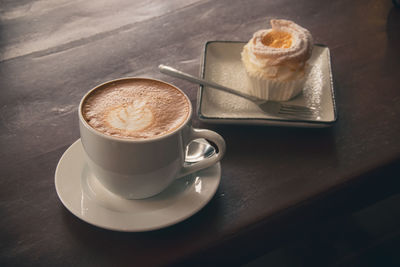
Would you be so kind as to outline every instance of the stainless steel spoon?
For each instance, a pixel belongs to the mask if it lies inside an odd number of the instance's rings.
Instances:
[[[186,153],[185,162],[191,164],[212,156],[215,152],[215,151],[214,147],[209,144],[205,139],[197,139],[193,141],[192,141],[187,148]]]

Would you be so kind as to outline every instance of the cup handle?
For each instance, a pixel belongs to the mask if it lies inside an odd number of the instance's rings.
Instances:
[[[203,138],[215,144],[217,148],[218,152],[210,157],[204,159],[192,164],[188,165],[184,165],[178,174],[176,178],[180,178],[195,172],[209,167],[215,164],[221,160],[225,153],[226,145],[224,139],[217,133],[213,131],[205,129],[200,129],[192,128],[190,135],[188,139],[192,141],[199,138]]]

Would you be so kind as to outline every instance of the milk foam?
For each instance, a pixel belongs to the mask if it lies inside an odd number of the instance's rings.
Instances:
[[[126,80],[120,80],[103,86],[97,89],[87,97],[83,105],[82,110],[83,116],[90,126],[99,131],[108,135],[125,138],[140,139],[144,139],[164,135],[174,130],[184,123],[189,115],[190,111],[190,104],[184,95],[177,89],[167,84],[153,80],[141,79],[128,79]]]
[[[133,102],[133,103],[126,106],[118,106],[114,109],[110,110],[108,114],[105,119],[112,127],[125,131],[136,131],[141,130],[149,126],[154,120],[153,115],[150,109],[146,107],[146,102],[138,100]]]

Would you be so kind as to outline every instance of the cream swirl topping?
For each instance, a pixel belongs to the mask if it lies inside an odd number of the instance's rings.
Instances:
[[[313,42],[310,32],[306,29],[289,20],[271,20],[271,29],[260,30],[255,33],[249,43],[249,50],[255,56],[251,59],[265,60],[264,64],[269,63],[266,65],[279,65],[283,63],[291,65],[295,68],[299,63],[303,63],[310,58],[312,50]]]
[[[260,30],[255,33],[252,38],[245,46],[242,53],[242,59],[248,71],[257,76],[262,76],[272,78],[277,78],[280,80],[286,80],[304,76],[304,71],[305,63],[311,56],[313,45],[312,37],[309,31],[289,20],[271,20],[271,29]]]

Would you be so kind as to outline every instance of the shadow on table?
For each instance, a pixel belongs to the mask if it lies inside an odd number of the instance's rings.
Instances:
[[[207,128],[211,128],[221,134],[225,139],[227,143],[227,152],[226,157],[237,156],[245,159],[260,158],[278,159],[282,161],[286,159],[302,158],[306,161],[308,159],[328,160],[332,162],[336,162],[335,127],[317,129],[284,127],[250,126],[220,125],[216,126],[210,125],[206,125]]]
[[[386,58],[387,61],[384,67],[386,71],[390,73],[394,72],[398,73],[398,68],[400,60],[400,8],[392,7],[387,17],[386,30],[387,35]]]
[[[208,237],[204,235],[207,229],[218,227],[218,221],[212,225],[209,224],[209,218],[217,218],[216,214],[221,213],[218,198],[219,192],[217,192],[213,199],[201,210],[196,214],[189,218],[175,225],[162,229],[153,231],[137,233],[122,232],[107,230],[91,225],[77,218],[64,208],[62,214],[62,219],[64,225],[77,247],[73,249],[80,251],[85,251],[85,255],[92,255],[96,258],[96,262],[102,262],[105,266],[110,265],[122,266],[131,263],[136,266],[153,265],[164,265],[165,263],[177,261],[184,254],[187,258],[193,251],[197,251],[201,248],[191,245],[195,243],[198,246],[206,243]],[[192,242],[194,238],[197,242]],[[87,259],[91,257],[84,257]]]

